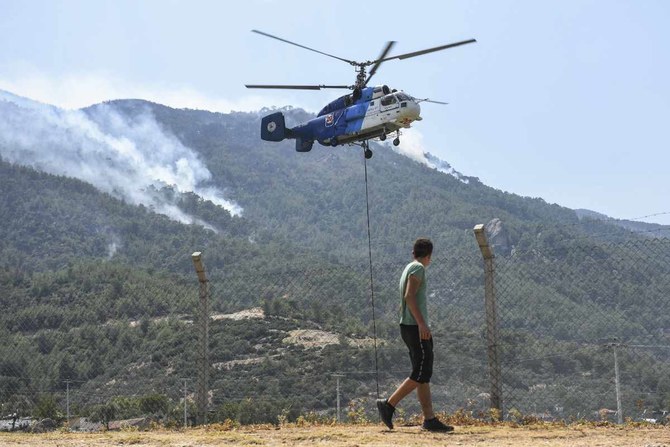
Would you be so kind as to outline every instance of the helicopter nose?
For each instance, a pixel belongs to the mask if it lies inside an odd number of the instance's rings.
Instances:
[[[418,102],[414,101],[412,101],[412,104],[413,110],[416,114],[417,117],[420,117],[421,108]]]
[[[403,104],[404,113],[403,114],[407,117],[415,120],[420,118],[420,113],[421,109],[419,103],[415,100],[410,100]]]
[[[420,116],[420,106],[416,100],[412,99],[413,100],[402,101],[401,106],[400,113],[396,121],[404,127],[409,127],[413,121],[419,121],[423,119]]]

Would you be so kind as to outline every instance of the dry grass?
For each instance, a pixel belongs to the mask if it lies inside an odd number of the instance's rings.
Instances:
[[[161,447],[228,446],[234,445],[247,446],[422,446],[507,446],[616,447],[620,446],[659,447],[670,447],[670,428],[661,426],[641,426],[629,425],[621,427],[609,425],[575,424],[567,426],[559,424],[536,424],[520,426],[507,423],[495,425],[471,425],[457,426],[453,434],[435,434],[422,431],[418,426],[400,426],[391,432],[378,424],[346,425],[331,425],[289,424],[281,427],[269,426],[255,426],[235,427],[231,425],[215,425],[203,428],[180,430],[159,429],[145,432],[127,431],[86,434],[59,432],[44,434],[6,433],[0,434],[0,444],[4,447],[88,447],[111,446]]]

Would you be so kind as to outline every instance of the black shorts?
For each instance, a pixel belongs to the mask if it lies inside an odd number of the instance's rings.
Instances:
[[[429,383],[433,370],[433,341],[432,337],[428,340],[421,340],[418,327],[417,325],[400,325],[401,331],[401,336],[408,348],[412,366],[412,371],[409,378],[419,383]]]

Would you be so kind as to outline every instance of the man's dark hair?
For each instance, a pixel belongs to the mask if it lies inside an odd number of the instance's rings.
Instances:
[[[413,254],[415,258],[422,258],[426,256],[431,255],[433,251],[433,244],[430,239],[426,238],[420,238],[415,241],[413,248]]]

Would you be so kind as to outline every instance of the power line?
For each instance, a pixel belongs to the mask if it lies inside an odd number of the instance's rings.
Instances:
[[[652,217],[656,217],[666,215],[670,215],[670,211],[665,211],[667,212],[661,212],[647,215],[639,217],[624,219],[622,220],[638,220],[647,218]]]

